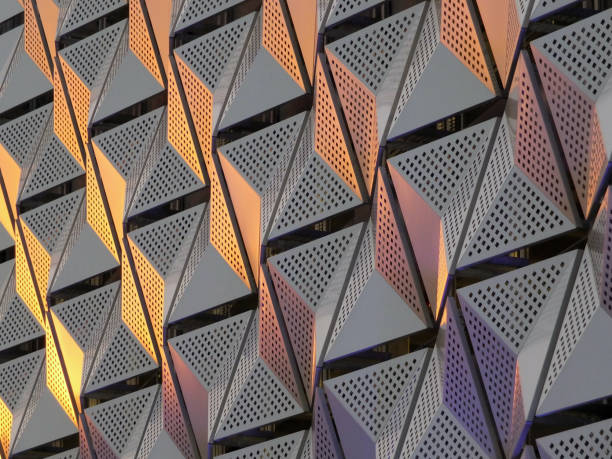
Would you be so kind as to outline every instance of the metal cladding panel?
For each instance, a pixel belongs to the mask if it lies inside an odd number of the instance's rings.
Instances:
[[[608,457],[612,299],[612,195],[610,191],[612,146],[612,6],[609,1],[519,0],[3,0],[0,15],[0,456],[75,458],[289,458],[312,459]]]

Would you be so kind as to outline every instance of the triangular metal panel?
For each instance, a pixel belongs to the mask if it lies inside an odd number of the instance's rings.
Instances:
[[[389,138],[396,137],[437,121],[449,115],[480,104],[496,96],[477,77],[444,46],[439,44],[435,49],[431,58],[419,78],[411,94],[407,98],[402,110],[394,122],[389,134]],[[452,79],[445,78],[450,74],[454,75]]]
[[[91,90],[101,82],[98,80],[106,75],[100,75],[100,70],[104,67],[110,65],[110,57],[117,46],[124,30],[127,24],[127,20],[123,20],[104,29],[91,36],[79,41],[74,44],[59,51],[58,54],[87,88]],[[90,107],[84,107],[88,111]]]
[[[307,431],[300,431],[292,434],[283,436],[275,439],[264,442],[245,448],[240,449],[236,451],[218,456],[221,459],[244,459],[254,457],[263,457],[267,456],[277,458],[298,459],[298,455],[303,441]]]
[[[177,32],[197,23],[222,11],[238,4],[244,0],[185,0],[183,4],[173,30]]]
[[[272,55],[265,48],[260,48],[244,80],[237,90],[226,108],[218,129],[224,129],[257,114],[302,96],[304,92]]]
[[[128,216],[130,217],[146,211],[203,188],[203,184],[198,177],[170,143],[158,145],[156,141],[144,167],[142,177],[134,193],[134,197],[129,207]]]
[[[610,32],[606,32],[612,23],[612,10],[608,9],[537,39],[532,42],[532,47],[552,63],[573,83],[579,88],[594,102],[604,88],[611,74],[610,67],[612,63],[612,42],[606,39]]]
[[[100,404],[85,410],[87,421],[91,430],[96,430],[98,434],[111,449],[116,456],[129,455],[135,455],[139,444],[146,427],[146,423],[155,400],[159,393],[159,386],[155,385]],[[98,454],[102,453],[94,442]]]
[[[6,77],[0,88],[0,112],[5,112],[29,100],[52,90],[53,88],[49,81],[25,51],[24,46],[24,39],[22,35],[11,61],[10,67],[7,72]]]
[[[16,293],[14,284],[15,279],[12,275],[10,278],[11,285],[9,285],[0,301],[0,350],[5,350],[25,342],[35,339],[44,335],[44,331],[36,319],[22,300]]]
[[[107,83],[101,99],[95,109],[94,115],[92,119],[92,123],[97,122],[135,104],[162,92],[165,89],[143,64],[137,56],[129,50],[119,63],[113,63],[119,67],[114,72],[113,78]]]
[[[59,35],[63,35],[75,30],[82,26],[99,18],[127,4],[127,0],[73,0],[68,8],[59,30]]]
[[[612,454],[612,443],[610,440],[610,432],[612,428],[612,419],[608,419],[550,435],[537,438],[536,442],[540,456],[544,459],[554,459],[566,456],[569,457],[579,457],[587,455],[590,457],[610,457]]]
[[[332,5],[326,22],[325,27],[331,27],[341,22],[350,17],[358,14],[383,2],[383,0],[334,0]]]
[[[324,384],[335,422],[345,454],[349,457],[360,458],[378,457],[378,441],[388,424],[397,405],[402,398],[412,399],[416,390],[427,350],[421,350],[355,371],[336,378],[326,380]]]
[[[279,207],[276,217],[275,226],[269,237],[274,238],[298,229],[315,223],[319,221],[355,207],[361,204],[361,200],[352,190],[319,155],[311,153],[305,166],[303,173],[294,185],[293,192],[284,208]],[[311,196],[317,196],[316,200],[311,199]]]
[[[47,143],[41,146],[43,151],[39,150],[34,161],[29,175],[20,198],[23,200],[28,198],[85,174],[84,170],[57,136],[53,134]]]
[[[193,427],[199,442],[200,449],[204,448],[208,441],[212,439],[212,434],[222,407],[222,402],[232,375],[247,328],[251,320],[252,313],[246,312],[239,315],[193,331],[168,340],[177,374]],[[203,347],[216,350],[207,354],[211,358],[201,358],[200,351]],[[202,415],[202,409],[207,409],[206,415]]]
[[[117,267],[120,265],[88,223],[84,222],[82,227],[78,233],[74,233],[70,236],[76,239],[70,243],[70,249],[67,250],[50,287],[50,291],[57,291],[61,289]]]
[[[311,430],[312,440],[311,448],[313,453],[313,458],[340,459],[344,457],[338,439],[327,405],[325,393],[322,388],[316,388],[313,406],[313,425]]]

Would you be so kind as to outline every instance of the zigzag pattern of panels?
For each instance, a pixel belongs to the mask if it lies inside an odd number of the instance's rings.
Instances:
[[[612,0],[0,0],[0,459],[222,458],[227,459],[612,458]]]

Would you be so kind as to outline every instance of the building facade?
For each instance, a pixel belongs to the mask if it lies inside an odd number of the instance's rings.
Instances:
[[[612,30],[612,1],[597,0],[1,0],[0,17],[0,458],[113,458],[563,458],[612,457]]]

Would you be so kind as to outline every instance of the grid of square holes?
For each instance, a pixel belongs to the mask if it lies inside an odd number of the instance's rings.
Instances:
[[[87,159],[86,184],[86,215],[87,221],[91,227],[102,241],[107,248],[117,260],[119,258],[109,218],[106,212],[100,188],[94,171],[92,162],[90,156]]]
[[[6,292],[4,297],[0,305],[0,350],[4,350],[43,335],[44,331],[30,312],[27,307],[18,295],[14,293],[15,288],[9,286],[13,293]],[[14,277],[10,282],[15,282]]]
[[[214,93],[225,70],[228,63],[235,54],[241,52],[240,46],[242,46],[254,16],[247,15],[186,44],[175,51],[178,58],[176,63],[183,62],[201,81],[205,85],[209,92]]]
[[[263,15],[262,44],[279,63],[300,87],[304,90],[304,83],[298,63],[298,57],[294,48],[281,4],[281,0],[263,0],[262,15]]]
[[[504,186],[495,203],[484,220],[481,229],[475,236],[467,252],[472,261],[482,260],[494,255],[501,254],[526,245],[534,241],[544,239],[571,229],[573,225],[569,221],[554,204],[549,201],[539,190],[526,179],[523,174],[515,169],[508,177]]]
[[[130,239],[136,244],[138,248],[147,258],[160,275],[164,278],[170,273],[175,261],[183,246],[188,240],[187,236],[192,233],[197,224],[203,210],[202,206],[197,206],[193,208],[171,216],[152,224],[130,233]]]
[[[608,419],[603,421],[587,425],[541,438],[537,440],[538,448],[541,452],[557,459],[565,459],[582,457],[585,458],[605,458],[612,457],[612,420]]]
[[[490,76],[489,71],[476,29],[472,19],[472,15],[467,0],[442,0],[441,27],[440,39],[474,74],[491,92],[495,92]]]
[[[233,163],[242,176],[246,178],[258,194],[262,195],[279,167],[287,167],[292,152],[301,126],[299,121],[303,119],[303,115],[297,115],[260,131],[223,146],[219,148],[219,152]]]
[[[123,250],[121,261],[121,277],[122,281],[121,286],[121,318],[123,321],[134,334],[150,355],[154,355],[153,342],[149,332],[139,294],[136,286],[136,282],[128,261],[126,252]]]
[[[47,321],[46,328],[46,384],[52,394],[59,403],[62,408],[75,425],[77,424],[75,409],[72,403],[65,373],[63,371],[57,347]]]
[[[91,342],[91,338],[97,334],[96,331],[104,326],[106,317],[110,311],[119,288],[119,283],[116,282],[109,285],[77,297],[66,302],[54,306],[53,310],[55,314],[63,323],[77,344],[83,349],[87,349]]]
[[[33,60],[46,77],[50,80],[52,79],[51,70],[45,49],[46,43],[39,29],[34,9],[33,2],[35,0],[26,0],[24,3],[24,21],[25,25],[24,42],[26,52],[31,56]]]
[[[49,140],[43,148],[42,154],[38,155],[32,167],[32,171],[29,175],[21,198],[30,197],[60,184],[64,183],[84,174],[83,169],[56,135],[51,135]]]
[[[142,163],[152,143],[164,109],[160,108],[132,120],[93,138],[93,142],[99,147],[102,152],[116,168],[119,173],[125,178],[130,177],[133,170],[138,174],[143,167],[139,167]]]
[[[8,408],[13,411],[18,407],[24,390],[30,386],[32,377],[37,375],[42,361],[44,357],[44,352],[33,352],[22,357],[14,359],[0,365],[0,396]]]
[[[485,423],[485,417],[482,409],[481,402],[469,361],[472,357],[464,346],[459,329],[463,324],[459,322],[456,313],[449,311],[447,315],[446,354],[445,359],[443,400],[445,404],[478,442],[482,448],[486,450],[489,456],[493,457],[494,453],[488,427]]]
[[[421,439],[427,430],[438,410],[441,404],[441,386],[440,363],[434,351],[430,358],[423,382],[421,386],[415,408],[409,423],[404,443],[400,448],[400,459],[408,459],[414,457],[413,455]]]
[[[65,146],[81,167],[84,167],[83,158],[74,125],[73,124],[68,103],[67,95],[64,91],[58,70],[55,67],[54,74],[54,111],[53,115],[54,131],[57,136]]]
[[[153,150],[147,161],[141,182],[138,186],[130,213],[134,214],[145,211],[201,188],[203,185],[194,172],[170,144],[166,144],[162,148]]]
[[[330,66],[335,80],[339,96],[361,170],[367,189],[371,189],[374,178],[374,172],[378,155],[378,123],[376,100],[374,94],[343,65],[333,53],[328,53]]]
[[[137,339],[124,324],[121,324],[114,335],[112,340],[97,364],[94,368],[92,375],[87,388],[88,392],[122,381],[155,368],[155,363],[147,353]]]
[[[325,396],[322,389],[317,389],[313,406],[313,429],[312,433],[313,437],[313,457],[317,459],[340,459],[340,454],[339,447],[334,428],[331,418],[327,410]]]
[[[62,69],[70,101],[76,120],[76,126],[83,142],[87,143],[89,139],[87,130],[88,122],[91,91],[77,75],[69,65],[68,66],[62,58],[61,61]]]
[[[315,93],[315,150],[356,194],[359,194],[359,187],[344,135],[332,96],[330,85],[319,58],[316,69],[317,86]]]
[[[329,349],[340,333],[350,314],[353,310],[374,269],[374,239],[372,226],[369,222],[365,228],[358,254],[344,295],[340,307],[331,335]]]
[[[72,0],[61,27],[60,35],[76,29],[126,4],[126,0]]]
[[[292,416],[301,412],[300,408],[282,384],[265,365],[259,358],[242,389],[236,398],[233,408],[218,429],[217,436],[223,437]]]
[[[348,247],[353,243],[359,232],[359,227],[350,227],[283,253],[270,259],[270,263],[286,278],[288,282],[313,310],[316,310],[330,283],[334,277],[337,269],[346,253]]]
[[[297,382],[290,362],[286,344],[284,340],[274,306],[270,291],[271,286],[269,286],[266,277],[260,272],[259,301],[259,306],[258,310],[259,318],[259,353],[261,358],[281,381],[285,388],[289,390],[295,399],[299,399],[299,394]]]
[[[464,176],[467,169],[474,160],[482,156],[482,150],[488,145],[487,126],[481,124],[458,132],[413,150],[408,151],[389,160],[389,164],[395,169],[402,174],[403,178],[422,196],[440,216],[447,207],[447,202],[455,192]]]
[[[285,208],[281,210],[277,218],[276,231],[285,233],[318,221],[345,210],[352,208],[360,203],[357,197],[319,155],[314,154],[310,156],[309,161],[302,176]]]
[[[73,220],[79,208],[79,205],[83,197],[83,190],[78,190],[55,200],[50,203],[27,212],[21,215],[22,220],[26,223],[38,240],[49,253],[53,252],[62,232],[66,231],[67,227]]]
[[[218,176],[214,172],[210,174],[211,182],[211,191],[210,206],[211,210],[210,219],[210,241],[238,276],[248,285],[249,281],[245,262],[242,257],[237,234],[231,218],[226,195],[221,188]]]
[[[500,336],[492,331],[469,305],[463,304],[463,310],[466,324],[474,350],[480,372],[495,422],[503,444],[507,443],[511,437],[511,422],[513,414],[513,402],[515,395],[516,356],[502,340]]]
[[[211,140],[213,125],[212,114],[213,100],[212,93],[203,84],[183,61],[178,60],[177,64],[182,81],[188,106],[194,123],[195,131],[204,159],[206,167],[210,169],[214,166],[212,162],[212,144]],[[181,154],[193,169],[201,176],[199,163],[195,151],[191,152],[187,150],[182,150]],[[176,122],[187,122],[186,113],[181,108],[181,112],[177,112],[178,117],[182,111],[184,117],[182,121],[178,118]]]
[[[404,389],[409,385],[414,389],[414,382],[419,376],[423,353],[414,353],[396,358],[329,380],[325,382],[326,390],[337,398],[352,417],[358,419],[365,431],[374,438],[377,438],[387,422],[388,418]]]
[[[116,48],[126,24],[125,20],[104,29],[99,32],[68,47],[61,50],[60,54],[65,62],[75,73],[77,78],[79,78],[87,88],[92,88],[96,82],[100,68],[107,60],[112,51]],[[85,0],[96,4],[99,0]]]
[[[395,405],[389,415],[386,422],[377,439],[376,444],[376,457],[381,458],[392,457],[397,450],[401,435],[413,400],[417,392],[417,385],[419,382],[419,376],[423,370],[426,353],[417,351],[413,353],[414,357],[418,355],[418,368],[415,368],[415,376],[410,379],[401,392]]]
[[[465,253],[473,238],[486,216],[491,206],[498,195],[502,186],[513,166],[513,155],[512,146],[510,140],[510,133],[506,118],[504,117],[497,132],[496,137],[479,192],[472,214],[464,242],[462,251],[462,255]]]
[[[313,372],[312,364],[313,360],[313,347],[315,339],[315,316],[314,311],[307,306],[304,301],[286,282],[276,269],[272,268],[271,273],[285,323],[303,382],[309,393],[311,389]]]
[[[382,0],[334,0],[333,5],[331,8],[327,24],[333,24],[341,21],[349,17],[376,5],[382,2]]]
[[[410,45],[404,42],[408,37],[410,31],[414,31],[414,23],[418,22],[419,18],[414,8],[410,8],[372,25],[335,42],[328,46],[329,51],[337,57],[347,69],[361,80],[369,91],[376,93],[383,83],[393,60],[400,47]]]
[[[193,459],[195,458],[184,417],[179,402],[177,391],[174,384],[167,361],[163,358],[162,363],[162,390],[161,394],[163,402],[163,418],[164,426],[169,435],[182,453],[186,459]]]
[[[563,70],[566,76],[574,81],[592,101],[596,100],[612,71],[612,10],[609,9],[546,36],[536,42],[536,46],[540,48],[545,56],[559,68]]]
[[[163,85],[163,80],[156,56],[153,42],[150,37],[148,28],[142,7],[141,0],[129,0],[129,45],[131,50],[140,60],[159,83]]]
[[[376,196],[376,219],[375,223],[376,235],[376,268],[381,274],[393,287],[409,306],[421,319],[425,320],[424,312],[413,276],[413,271],[408,261],[405,243],[399,234],[400,229],[396,220],[396,216],[392,209],[389,192],[379,173]]]
[[[426,458],[431,456],[434,451],[437,457],[461,457],[477,459],[485,459],[492,456],[486,455],[466,431],[463,425],[443,406],[439,413],[437,414],[416,450],[413,456],[415,458]]]
[[[16,290],[20,297],[24,302],[32,314],[42,326],[44,323],[41,308],[32,276],[28,264],[25,252],[24,244],[21,237],[17,237],[15,243],[15,259],[16,281]]]
[[[51,256],[45,249],[31,231],[26,225],[22,225],[25,245],[27,249],[32,265],[34,276],[39,292],[42,297],[43,304],[46,308],[46,294],[50,272],[51,262]]]
[[[435,2],[430,2],[419,38],[414,52],[414,56],[411,60],[406,78],[400,94],[393,120],[394,125],[398,120],[428,64],[431,57],[440,41],[439,34],[439,23],[438,10]]]
[[[0,127],[0,143],[4,148],[15,160],[20,167],[27,169],[38,145],[48,121],[53,108],[53,104],[49,104],[32,111],[12,121],[7,122]]]
[[[203,177],[193,138],[189,127],[186,113],[179,93],[178,84],[176,80],[177,76],[172,71],[168,71],[168,103],[167,107],[168,111],[168,140],[186,162],[202,181]],[[202,106],[207,108],[208,104]],[[207,93],[200,94],[206,96]],[[195,108],[196,107],[192,107],[192,112]]]
[[[96,427],[103,436],[105,441],[111,445],[117,455],[121,455],[132,438],[137,436],[141,433],[137,430],[144,430],[144,426],[154,401],[159,386],[153,386],[125,396],[100,404],[88,409],[85,411],[88,417],[95,422]]]
[[[494,122],[490,122],[483,125],[476,126],[482,129],[474,133],[479,142],[472,146],[474,150],[470,161],[467,165],[457,183],[455,191],[451,195],[450,200],[447,204],[445,210],[442,220],[442,227],[444,239],[444,245],[449,266],[455,258],[457,248],[468,217],[469,207],[473,201],[474,195],[478,190],[478,181],[483,167],[485,166]]]
[[[569,214],[568,199],[556,160],[548,130],[545,125],[541,108],[535,94],[534,87],[528,72],[525,61],[521,59],[515,76],[520,92],[517,120],[516,149],[515,159],[517,163],[531,180],[536,183],[543,192],[561,209]]]
[[[541,401],[545,398],[561,371],[590,322],[599,306],[599,301],[597,293],[597,287],[594,281],[592,262],[589,250],[585,250],[573,288],[552,358],[542,392]]]
[[[545,260],[516,270],[504,275],[495,277],[489,280],[480,282],[461,290],[461,294],[470,301],[474,308],[492,328],[496,333],[503,337],[507,345],[513,352],[517,353],[535,325],[538,317],[544,308],[550,295],[557,286],[558,282],[569,268],[573,257],[576,253],[570,253]]]
[[[186,0],[183,6],[176,24],[177,31],[180,28],[185,28],[213,15],[240,3],[245,0]]]

